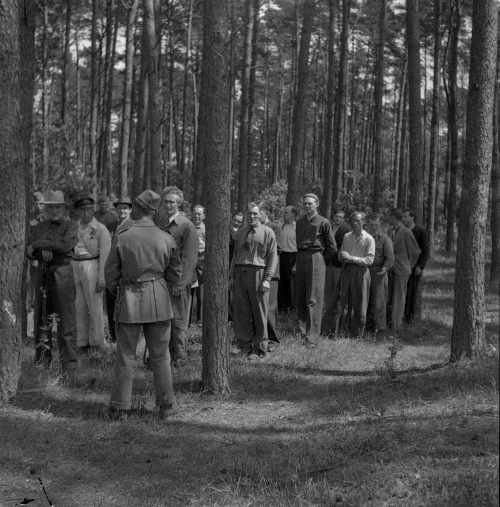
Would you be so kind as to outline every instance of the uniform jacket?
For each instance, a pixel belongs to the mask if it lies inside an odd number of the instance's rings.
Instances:
[[[174,239],[177,245],[182,263],[182,274],[177,286],[178,290],[183,290],[193,282],[197,280],[196,268],[198,257],[198,251],[199,241],[197,232],[194,224],[180,213],[169,223],[168,218],[158,225],[162,229],[170,233]]]
[[[393,273],[398,276],[410,275],[413,267],[415,265],[420,254],[420,250],[413,234],[410,230],[403,225],[395,230],[391,228],[389,236],[392,238],[393,243],[394,257],[394,264],[392,268]]]
[[[148,218],[144,218],[135,222],[128,228],[117,233],[113,239],[112,245],[105,268],[106,284],[110,291],[117,294],[117,306],[115,310],[115,320],[124,323],[143,323],[165,321],[173,317],[167,282],[177,284],[181,277],[182,266],[177,246],[170,234],[160,229]],[[149,276],[159,276],[157,280],[141,283],[133,283],[124,285],[122,282]]]

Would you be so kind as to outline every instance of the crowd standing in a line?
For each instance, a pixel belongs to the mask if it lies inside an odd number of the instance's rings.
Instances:
[[[180,411],[173,392],[171,367],[181,367],[188,358],[188,328],[190,324],[202,326],[203,276],[206,244],[205,209],[201,204],[193,206],[191,221],[183,210],[184,196],[178,187],[168,186],[159,195],[148,189],[133,200],[125,196],[111,200],[106,196],[78,198],[73,205],[77,220],[67,218],[69,206],[61,191],[36,192],[28,249],[30,284],[26,305],[34,310],[35,361],[48,365],[52,360],[52,328],[56,326],[62,377],[71,387],[77,384],[78,355],[103,346],[106,340],[103,307],[106,303],[109,342],[116,342],[115,381],[111,395],[109,417],[122,417],[130,411],[137,346],[142,328],[146,341],[147,363],[152,370],[160,418],[165,418]],[[389,328],[398,333],[404,324],[420,317],[423,271],[429,256],[429,241],[425,230],[417,225],[415,214],[410,210],[392,209],[387,233],[382,230],[382,217],[376,213],[369,214],[356,210],[335,209],[332,222],[318,213],[319,200],[316,194],[306,193],[302,199],[303,214],[299,217],[296,207],[288,205],[281,210],[282,221],[274,220],[274,207],[268,202],[249,203],[245,212],[234,212],[229,225],[229,318],[233,325],[235,341],[231,351],[251,361],[262,360],[282,344],[276,324],[278,313],[294,316],[306,347],[316,347],[321,334],[331,336],[341,331],[353,336],[362,336],[368,332],[384,336]],[[191,311],[196,297],[196,312]]]

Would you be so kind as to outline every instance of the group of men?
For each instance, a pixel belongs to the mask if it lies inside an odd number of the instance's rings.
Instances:
[[[315,348],[321,333],[328,335],[345,329],[353,336],[363,336],[367,331],[384,336],[389,326],[396,332],[419,315],[422,272],[429,256],[429,244],[425,230],[416,225],[411,210],[392,209],[390,213],[387,233],[382,231],[381,216],[375,212],[368,216],[363,212],[354,211],[350,217],[350,228],[346,222],[346,211],[336,211],[332,222],[318,214],[319,200],[315,194],[307,193],[302,200],[304,214],[297,220],[297,210],[292,206],[286,206],[282,212],[283,222],[270,222],[270,206],[265,203],[249,203],[246,214],[247,222],[243,225],[243,216],[239,213],[233,215],[231,226],[231,251],[230,288],[232,295],[231,316],[238,345],[233,352],[243,354],[252,362],[264,357],[281,342],[276,333],[276,310],[288,311],[295,308],[301,333],[307,346]]]
[[[143,327],[149,356],[148,363],[153,371],[157,398],[161,418],[177,412],[171,377],[171,365],[181,365],[187,358],[187,328],[189,321],[191,290],[202,282],[204,244],[203,206],[194,207],[195,225],[179,210],[184,198],[181,190],[176,187],[166,187],[160,195],[146,190],[133,201],[126,197],[114,202],[115,214],[104,205],[107,199],[98,199],[99,211],[94,211],[95,203],[92,197],[77,199],[73,205],[77,221],[67,218],[68,206],[61,191],[49,192],[46,197],[38,196],[38,204],[45,208],[33,223],[26,253],[34,265],[32,285],[34,289],[36,362],[48,364],[52,361],[52,347],[51,332],[56,319],[59,354],[64,380],[75,386],[79,350],[84,351],[104,345],[103,295],[106,288],[110,339],[117,342],[115,365],[116,380],[112,393],[110,406],[113,413],[127,412],[130,408],[137,343]]]
[[[77,222],[66,217],[68,206],[61,191],[54,191],[38,201],[45,206],[45,218],[33,224],[27,251],[29,257],[35,264],[35,319],[36,359],[40,362],[51,362],[51,319],[56,313],[59,352],[64,378],[74,385],[79,349],[84,350],[104,344],[103,297],[106,293],[111,341],[116,339],[115,378],[110,405],[111,414],[121,416],[131,409],[135,358],[141,327],[144,332],[161,418],[178,412],[172,385],[171,365],[178,366],[187,360],[187,343],[192,297],[196,294],[200,313],[203,290],[203,266],[205,247],[205,209],[200,204],[193,208],[192,221],[180,210],[185,197],[178,187],[169,186],[159,195],[148,189],[132,201],[127,197],[114,201],[115,212],[110,212],[106,198],[98,199],[98,212],[93,197],[82,197],[74,203]],[[367,324],[374,333],[386,330],[386,307],[390,307],[391,325],[396,330],[400,329],[404,318],[406,294],[410,289],[409,309],[418,302],[411,291],[418,286],[428,254],[425,231],[415,226],[413,213],[391,210],[389,236],[381,231],[380,215],[373,214],[366,218],[364,213],[354,212],[351,216],[352,231],[345,222],[345,211],[337,210],[332,224],[318,213],[319,198],[310,192],[301,199],[305,214],[297,219],[296,207],[286,206],[282,211],[283,222],[273,221],[273,207],[267,203],[249,203],[245,214],[238,212],[233,215],[230,228],[230,314],[238,346],[235,350],[251,361],[262,359],[280,344],[276,326],[276,311],[296,310],[302,336],[308,346],[315,347],[321,333],[337,332],[341,327],[344,308],[352,308],[351,335],[364,335]],[[195,318],[198,324],[202,317],[199,312]]]

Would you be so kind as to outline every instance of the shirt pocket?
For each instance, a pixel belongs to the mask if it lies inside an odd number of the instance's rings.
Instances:
[[[256,244],[256,250],[257,254],[260,258],[264,258],[266,256],[267,250],[267,246],[265,242],[263,241],[256,240],[255,242]]]

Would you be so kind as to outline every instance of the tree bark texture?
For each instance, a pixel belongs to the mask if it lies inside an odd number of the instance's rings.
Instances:
[[[0,188],[5,189],[0,204],[0,281],[0,403],[6,403],[16,393],[20,370],[20,356],[22,321],[20,307],[24,305],[21,288],[23,276],[24,252],[25,245],[26,181],[27,168],[22,152],[22,144],[20,106],[20,60],[19,19],[18,2],[11,0],[3,0],[0,12],[0,95],[0,165]]]
[[[228,32],[226,15],[228,6],[225,0],[204,0],[204,23],[202,71],[200,97],[199,138],[200,161],[203,165],[204,180],[203,184],[207,202],[211,204],[207,209],[206,229],[205,292],[203,311],[202,349],[203,353],[202,368],[202,381],[205,391],[211,394],[229,394],[228,280],[229,264],[228,255],[220,255],[228,250],[229,241],[228,218],[230,214],[230,186],[231,176],[228,163],[228,145],[227,126],[229,118],[228,87],[229,82],[228,75],[229,68],[225,49],[228,41]]]
[[[421,96],[420,42],[419,29],[419,15],[418,0],[406,0],[408,64],[409,115],[409,182],[410,196],[409,194],[410,207],[419,217],[423,217],[423,184],[424,180],[423,159],[423,151],[422,153],[423,139],[422,124],[423,114]]]
[[[295,98],[293,113],[291,159],[288,168],[288,176],[287,203],[296,207],[303,192],[299,186],[299,175],[303,160],[308,98],[309,68],[309,52],[312,32],[315,14],[315,0],[305,0],[303,14],[303,22],[300,40],[297,75],[297,90]]]
[[[498,3],[494,0],[474,0],[473,5],[469,84],[467,103],[466,145],[462,195],[459,213],[455,283],[454,313],[451,346],[451,360],[455,361],[464,358],[475,358],[485,353],[486,345],[484,320],[485,312],[485,287],[484,283],[485,267],[484,260],[489,188],[491,172],[493,140],[493,116],[496,60],[497,56],[497,26]]]

